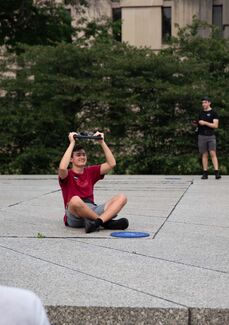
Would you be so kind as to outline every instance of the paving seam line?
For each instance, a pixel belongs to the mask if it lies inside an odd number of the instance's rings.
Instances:
[[[58,190],[54,190],[46,193],[44,193],[38,196],[30,198],[31,199],[16,202],[9,205],[4,208],[5,207],[1,208],[0,209],[0,210],[4,210],[8,208],[14,207],[14,206],[22,204],[26,202],[32,201],[40,198],[44,196],[45,196],[61,191],[59,188]]]
[[[163,227],[168,220],[171,215],[174,211],[182,199],[193,183],[193,179],[192,181],[190,181],[188,186],[181,196],[180,197],[179,199],[170,212],[163,223],[161,225],[158,230],[157,230],[152,238],[153,239],[157,238],[156,237]]]

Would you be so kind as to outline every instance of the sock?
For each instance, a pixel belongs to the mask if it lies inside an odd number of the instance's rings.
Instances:
[[[103,225],[103,220],[99,218],[98,217],[95,221],[96,226],[98,227]]]
[[[113,218],[103,223],[103,225],[107,225],[107,224],[118,216],[116,213],[116,215],[112,217]],[[118,220],[113,220],[116,221]]]

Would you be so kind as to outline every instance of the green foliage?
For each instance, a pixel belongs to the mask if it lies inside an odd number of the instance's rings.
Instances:
[[[221,39],[213,31],[208,38],[199,37],[199,30],[205,26],[194,20],[194,24],[180,30],[178,39],[173,39],[169,47],[157,54],[146,48],[137,49],[126,44],[114,41],[110,22],[96,24],[92,21],[84,27],[85,34],[73,44],[60,43],[55,46],[28,46],[23,48],[24,52],[17,56],[7,54],[1,71],[17,72],[15,78],[2,78],[0,88],[5,90],[7,95],[0,97],[1,114],[0,127],[1,154],[0,169],[2,173],[55,173],[60,159],[68,144],[68,131],[104,131],[106,139],[110,145],[117,159],[116,173],[163,174],[197,174],[201,169],[197,147],[197,135],[191,121],[198,118],[201,96],[210,95],[215,108],[219,111],[220,121],[220,128],[217,133],[219,148],[220,165],[223,173],[228,173],[229,163],[227,156],[229,141],[228,115],[229,109],[229,41]],[[88,141],[83,143],[89,151],[89,163],[104,161],[97,143]]]
[[[64,7],[60,5],[56,5],[54,1],[46,1],[41,5],[35,5],[33,0],[17,0],[15,1],[0,1],[0,45],[5,45],[12,50],[13,49],[17,49],[18,43],[23,43],[32,45],[39,44],[47,45],[54,44],[58,42],[71,42],[72,38],[73,30],[71,26],[71,17]]]
[[[46,236],[41,233],[38,232],[37,234],[37,238],[40,239],[42,239],[46,237]]]

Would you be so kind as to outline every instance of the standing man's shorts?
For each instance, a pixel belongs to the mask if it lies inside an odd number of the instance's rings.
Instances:
[[[206,152],[212,151],[216,151],[216,139],[215,135],[208,136],[202,135],[198,135],[198,144],[199,152],[202,154]]]
[[[81,228],[85,227],[85,218],[80,217],[76,215],[72,215],[68,209],[66,209],[65,213],[67,217],[67,225],[71,227],[77,228]],[[96,212],[99,215],[101,215],[104,211],[105,204],[98,205],[91,203],[85,202],[89,208]]]

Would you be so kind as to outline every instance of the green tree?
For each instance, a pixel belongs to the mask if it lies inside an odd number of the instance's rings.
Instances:
[[[11,49],[15,47],[18,43],[23,43],[32,45],[39,44],[48,45],[63,41],[67,42],[71,42],[72,40],[73,29],[71,25],[71,18],[69,14],[63,6],[55,4],[55,1],[46,1],[38,5],[34,4],[34,0],[8,0],[0,2],[0,45],[5,45]]]

